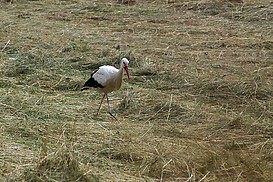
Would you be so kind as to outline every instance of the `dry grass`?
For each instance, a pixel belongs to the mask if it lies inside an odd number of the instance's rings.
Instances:
[[[268,0],[258,1],[195,0],[127,1],[60,1],[56,0],[42,1],[14,0],[16,1],[1,1],[0,46],[0,120],[1,124],[0,131],[0,175],[0,181],[190,181],[273,181],[273,160],[272,146],[273,128],[273,71],[272,3]],[[80,92],[79,89],[93,69],[102,64],[117,64],[119,59],[124,56],[129,57],[132,80],[124,82],[122,90],[110,95],[112,106],[119,120],[115,121],[105,112],[107,106],[103,106],[101,115],[95,118],[95,114],[100,95],[96,93]]]

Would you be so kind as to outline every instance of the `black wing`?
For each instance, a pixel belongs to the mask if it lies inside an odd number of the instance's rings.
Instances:
[[[103,86],[94,79],[93,76],[98,70],[98,69],[96,70],[92,73],[90,78],[86,81],[82,89],[81,90],[81,91],[92,88],[104,88],[104,86]]]

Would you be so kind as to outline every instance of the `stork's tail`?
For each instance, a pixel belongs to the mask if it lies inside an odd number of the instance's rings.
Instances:
[[[87,87],[85,86],[81,88],[81,91],[90,89],[90,87]]]

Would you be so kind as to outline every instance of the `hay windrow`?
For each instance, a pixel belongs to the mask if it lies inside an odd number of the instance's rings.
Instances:
[[[7,1],[1,0],[0,45],[0,181],[186,181],[273,181],[272,137],[273,99],[272,4],[269,0],[256,1],[216,0],[189,1],[169,0],[154,1],[150,0],[74,1],[39,1],[21,0]],[[118,67],[120,57],[127,57],[130,61],[131,80],[124,79],[122,89],[109,95],[114,115],[119,119],[115,122],[107,113],[107,106],[104,102],[99,117],[95,115],[101,95],[94,91],[79,92],[83,83],[97,67],[106,64]]]

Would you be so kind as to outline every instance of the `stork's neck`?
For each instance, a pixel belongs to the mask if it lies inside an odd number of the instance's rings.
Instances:
[[[121,60],[120,65],[118,75],[121,75],[122,78],[123,73],[124,65],[123,67],[123,62]]]
[[[117,79],[122,79],[123,75],[123,68],[121,67],[118,72],[117,75]]]
[[[119,70],[120,68],[120,70],[123,69],[123,63],[121,59],[120,64]]]
[[[119,71],[118,71],[116,76],[115,79],[115,89],[113,90],[118,90],[121,86],[123,74],[123,65],[121,62],[120,66]]]

